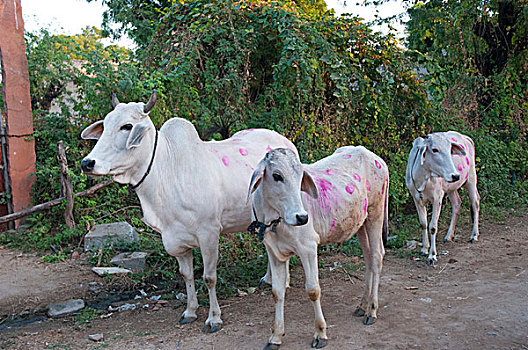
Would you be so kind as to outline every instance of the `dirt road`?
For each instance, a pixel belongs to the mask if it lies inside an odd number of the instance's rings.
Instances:
[[[440,255],[436,268],[429,267],[422,261],[396,257],[394,253],[388,252],[385,259],[380,290],[380,310],[376,324],[367,327],[351,315],[362,296],[364,270],[359,270],[349,275],[342,269],[328,270],[336,261],[342,263],[350,259],[342,256],[331,256],[323,258],[326,265],[321,274],[322,306],[328,325],[329,349],[528,349],[528,214],[518,217],[509,217],[505,223],[485,221],[481,223],[481,241],[473,245],[466,243],[469,233],[468,227],[461,226],[453,243],[437,245],[439,251],[448,251],[447,255]],[[201,329],[206,318],[207,308],[200,307],[197,322],[181,327],[176,323],[183,308],[176,300],[160,306],[147,301],[150,306],[131,311],[115,312],[92,321],[89,327],[77,324],[73,316],[55,320],[49,319],[19,327],[6,328],[0,331],[0,348],[24,349],[261,349],[267,343],[274,314],[273,302],[269,289],[245,296],[221,301],[224,328],[216,334],[202,334]],[[91,297],[86,283],[99,280],[90,273],[88,265],[71,262],[44,266],[34,262],[13,264],[13,260],[30,262],[32,258],[0,248],[0,314],[4,315],[14,311],[23,301],[35,308],[54,299],[59,302],[67,296]],[[309,349],[313,326],[313,308],[303,289],[304,282],[302,268],[297,266],[292,273],[291,288],[287,291],[285,312],[286,328],[281,349]],[[5,290],[15,274],[40,276],[47,271],[44,281],[55,280],[55,290],[41,282],[20,292]],[[104,341],[95,343],[87,338],[89,334],[104,333]],[[19,277],[17,286],[24,283]]]

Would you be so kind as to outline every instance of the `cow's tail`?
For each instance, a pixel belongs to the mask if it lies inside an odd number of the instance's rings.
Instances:
[[[389,192],[389,180],[387,177],[387,187],[385,193],[385,203],[384,218],[382,232],[382,237],[383,245],[386,246],[388,237],[389,229],[389,221],[388,223],[389,217],[389,210],[388,206]]]

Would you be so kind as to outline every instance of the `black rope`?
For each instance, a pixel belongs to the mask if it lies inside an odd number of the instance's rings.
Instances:
[[[141,179],[136,185],[130,186],[133,189],[135,189],[142,184],[145,179],[148,175],[152,167],[156,152],[158,140],[158,132],[159,131],[155,130],[156,134],[155,135],[155,140],[153,153],[151,158],[150,163],[145,173]]]
[[[280,217],[270,222],[270,224],[266,225],[265,223],[258,221],[258,220],[254,207],[252,207],[253,212],[255,219],[248,227],[248,232],[251,233],[257,234],[258,239],[263,242],[265,232],[267,228],[271,227],[272,232],[277,232],[277,225],[280,223],[281,219]]]

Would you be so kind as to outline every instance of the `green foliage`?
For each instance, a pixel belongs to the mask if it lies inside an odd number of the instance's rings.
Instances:
[[[107,0],[110,10],[105,15],[105,32],[90,28],[78,36],[56,36],[44,31],[26,35],[37,153],[37,171],[33,197],[35,204],[60,197],[55,145],[60,139],[69,147],[67,154],[75,193],[87,189],[98,181],[80,174],[78,164],[94,145],[79,139],[80,131],[89,124],[104,117],[111,109],[110,96],[115,91],[121,101],[146,101],[154,87],[159,93],[158,103],[150,115],[158,128],[171,117],[181,117],[192,121],[204,139],[223,139],[244,128],[265,127],[281,132],[296,144],[303,161],[310,162],[324,157],[342,145],[363,145],[385,158],[391,174],[390,185],[391,235],[399,235],[388,246],[399,250],[408,239],[418,236],[417,216],[404,182],[404,171],[413,139],[429,132],[453,129],[467,133],[475,140],[479,186],[484,211],[511,206],[527,206],[528,183],[527,120],[528,102],[526,36],[526,2],[517,2],[513,8],[517,21],[508,30],[507,60],[501,59],[503,44],[497,45],[492,56],[493,43],[475,32],[475,24],[494,29],[501,28],[499,1],[485,1],[480,9],[472,0],[453,2],[431,1],[414,5],[410,11],[408,50],[392,37],[372,32],[369,26],[352,17],[336,18],[324,10],[322,1],[251,1],[203,0],[181,1]],[[140,220],[141,212],[137,198],[123,186],[114,184],[101,190],[95,197],[74,199],[77,228],[68,231],[63,224],[63,205],[29,218],[30,228],[22,235],[1,237],[2,244],[42,250],[56,249],[57,253],[44,259],[59,260],[78,247],[85,232],[95,224],[127,220],[142,232],[139,245],[124,248],[150,251],[147,272],[133,275],[136,282],[164,282],[170,285],[181,283],[177,261],[165,252],[160,237],[152,234]],[[221,237],[218,272],[219,292],[225,295],[255,285],[265,271],[267,260],[264,247],[255,237],[243,233]],[[113,35],[127,32],[141,47],[134,52],[113,46],[104,47],[98,39],[109,33],[112,22],[119,24]],[[353,239],[341,245],[331,245],[320,250],[323,254],[361,255],[357,241]],[[105,250],[102,257],[92,256],[91,263],[107,263],[114,250]],[[203,268],[200,251],[194,250],[197,281]],[[206,289],[201,282],[197,290],[202,294]]]
[[[81,326],[89,327],[91,326],[91,322],[101,315],[104,312],[101,310],[86,307],[80,311],[76,316],[76,323]]]

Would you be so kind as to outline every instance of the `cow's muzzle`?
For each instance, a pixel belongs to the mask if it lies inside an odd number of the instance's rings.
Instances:
[[[451,176],[451,180],[448,182],[455,182],[459,180],[460,179],[460,175],[458,174],[452,174]]]
[[[81,161],[81,168],[84,173],[88,173],[92,172],[95,166],[96,161],[88,158],[86,158]]]
[[[296,217],[296,226],[300,226],[305,225],[308,221],[308,215],[301,215],[297,214]]]

